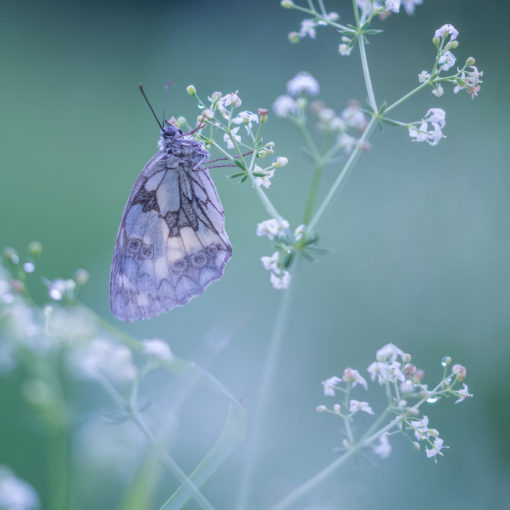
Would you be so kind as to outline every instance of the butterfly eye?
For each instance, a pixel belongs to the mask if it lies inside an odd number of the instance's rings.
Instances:
[[[127,245],[128,251],[133,252],[131,253],[136,253],[140,250],[141,244],[140,240],[138,239],[129,239]]]
[[[202,267],[206,265],[207,260],[206,256],[202,253],[196,253],[191,256],[191,261],[193,266],[201,268]]]

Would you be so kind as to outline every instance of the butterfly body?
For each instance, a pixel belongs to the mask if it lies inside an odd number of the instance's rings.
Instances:
[[[127,322],[154,317],[186,303],[194,297],[200,295],[211,282],[222,277],[225,266],[232,254],[232,248],[224,228],[224,211],[208,171],[202,167],[210,155],[201,143],[186,135],[169,123],[163,130],[159,143],[160,150],[148,162],[135,182],[123,214],[116,241],[110,278],[110,305],[115,316]]]

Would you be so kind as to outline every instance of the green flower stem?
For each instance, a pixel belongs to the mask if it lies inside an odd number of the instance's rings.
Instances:
[[[373,111],[377,113],[378,109],[372,83],[366,54],[364,37],[362,32],[358,38],[360,54],[364,78],[368,96],[369,103]],[[356,23],[359,32],[361,30],[359,15],[356,0],[353,0]]]
[[[376,123],[376,118],[372,117],[341,171],[337,177],[317,211],[309,223],[309,227],[313,230],[316,225],[339,190],[343,182],[349,173],[360,154],[361,148],[366,139],[368,138]]]
[[[269,348],[264,365],[253,414],[252,433],[247,445],[247,451],[236,506],[236,510],[245,510],[251,507],[249,503],[253,490],[255,470],[258,457],[261,448],[271,390],[274,382],[274,378],[278,363],[279,355],[283,341],[285,328],[290,313],[293,291],[296,284],[292,281],[290,287],[282,292],[278,310],[270,341]],[[289,271],[294,277],[299,263],[299,257]]]
[[[71,478],[70,474],[71,470],[71,444],[69,428],[62,426],[58,427],[53,424],[45,423],[47,439],[46,443],[48,458],[48,473],[50,492],[50,507],[55,510],[71,510]]]
[[[310,221],[312,216],[315,203],[323,171],[323,163],[317,163],[314,173],[313,179],[311,185],[306,207],[303,219],[303,224],[307,226]]]
[[[102,385],[105,390],[122,411],[127,412],[132,420],[144,435],[154,448],[163,464],[171,475],[175,477],[181,484],[189,489],[193,497],[202,510],[214,510],[214,508],[201,492],[192,482],[185,473],[162,446],[136,409],[132,408],[130,403],[105,376],[99,378]]]
[[[429,85],[428,81],[422,84],[421,84],[417,87],[396,101],[391,105],[384,109],[384,114],[385,114],[391,111],[399,106],[417,93]]]
[[[344,410],[344,415],[343,417],[346,431],[349,442],[351,445],[354,444],[354,438],[350,424],[350,418],[349,414],[350,414],[349,408],[350,394],[351,387],[350,385],[345,393],[344,404],[345,409]]]

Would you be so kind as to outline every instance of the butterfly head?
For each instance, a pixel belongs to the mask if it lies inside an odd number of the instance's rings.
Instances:
[[[166,126],[162,128],[162,136],[166,139],[170,139],[175,138],[183,134],[181,130],[172,124],[167,120],[166,122]]]

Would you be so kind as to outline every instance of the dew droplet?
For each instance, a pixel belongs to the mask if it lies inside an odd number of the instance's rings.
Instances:
[[[446,356],[442,358],[441,364],[443,367],[447,367],[451,362],[451,358],[452,357]]]
[[[435,396],[430,396],[426,401],[427,403],[432,404],[436,403],[439,399],[439,397]]]
[[[323,26],[327,26],[327,22],[323,20],[320,20],[316,23],[319,25]]]
[[[205,107],[204,103],[200,102],[199,101],[198,105],[197,105],[199,109],[204,109]]]

